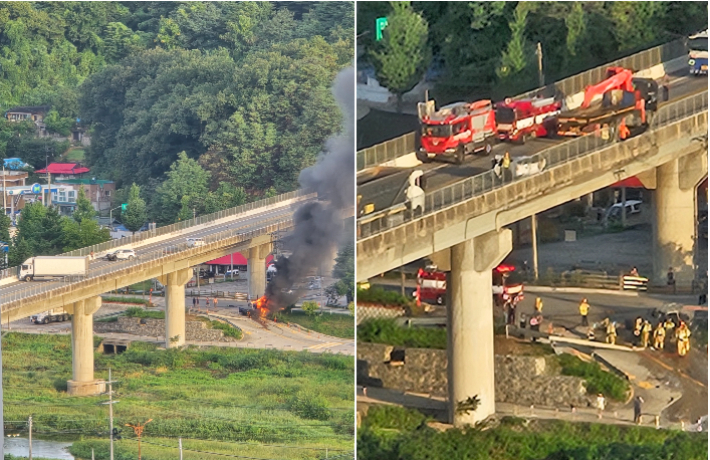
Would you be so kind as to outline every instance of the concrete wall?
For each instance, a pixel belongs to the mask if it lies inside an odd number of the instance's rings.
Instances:
[[[95,333],[126,333],[138,336],[158,337],[164,339],[165,335],[165,321],[161,319],[145,319],[142,325],[140,318],[125,317],[121,316],[116,322],[95,322],[93,329]],[[231,342],[236,340],[230,337],[224,337],[223,332],[217,329],[208,329],[203,321],[187,321],[185,324],[186,341],[205,342]]]
[[[565,407],[569,405],[584,406],[589,401],[583,380],[577,377],[563,376],[558,374],[550,358],[522,356],[511,356],[495,355],[495,387],[496,401],[530,406]],[[357,343],[357,374],[358,384],[369,386],[378,386],[441,397],[448,397],[447,370],[448,363],[446,350],[419,349],[413,348],[396,348],[405,350],[405,364],[401,366],[391,366],[385,362],[389,360],[389,354],[395,347],[379,344]]]
[[[357,241],[358,281],[362,281],[488,232],[499,229],[525,218],[654,168],[674,159],[703,150],[702,143],[693,140],[694,136],[707,134],[708,112],[703,112],[637,137],[576,158],[545,170],[541,173],[475,196],[444,209],[369,237]]]

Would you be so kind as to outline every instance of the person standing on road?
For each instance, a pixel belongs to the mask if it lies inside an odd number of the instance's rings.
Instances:
[[[643,398],[640,396],[636,396],[634,399],[634,421],[637,425],[641,425],[642,406],[644,402]]]
[[[672,320],[668,317],[664,320],[663,326],[665,330],[665,338],[668,342],[670,342],[673,337],[673,330],[675,329],[675,325]],[[670,343],[669,343],[669,347],[670,347]]]
[[[690,349],[690,345],[689,338],[691,334],[690,331],[685,322],[681,322],[676,332],[677,343],[677,347],[678,355],[684,357],[688,353]]]
[[[633,333],[636,338],[636,344],[639,345],[641,344],[641,331],[643,327],[643,318],[639,316],[635,320],[634,325],[634,329]]]
[[[543,307],[543,302],[541,298],[539,297],[536,298],[534,309],[535,307],[535,312],[541,314]]]
[[[649,321],[645,320],[643,324],[641,331],[641,344],[643,348],[647,348],[649,344],[649,341],[652,330],[652,327]]]
[[[510,152],[506,151],[501,161],[502,170],[503,178],[504,182],[508,182],[512,180],[511,162],[511,158],[509,153]]]
[[[542,315],[538,312],[531,317],[530,322],[530,327],[531,331],[538,333],[539,333],[540,329],[540,326],[543,319]],[[538,337],[536,335],[532,337],[532,342],[537,342]]]
[[[617,334],[616,327],[615,323],[611,321],[607,318],[606,323],[607,321],[606,332],[606,342],[613,345],[616,343]]]
[[[583,298],[579,305],[579,310],[581,317],[581,324],[584,328],[588,326],[588,319],[589,305],[586,298]]]
[[[216,309],[218,305],[218,299],[216,295],[213,300],[214,308]]]
[[[600,420],[602,417],[602,413],[605,409],[606,405],[606,401],[605,398],[601,392],[597,396],[596,401],[597,415]]]
[[[210,299],[208,296],[206,299],[206,309],[209,313],[210,303]]]
[[[663,100],[667,102],[670,98],[669,92],[670,88],[670,80],[667,74],[663,77],[662,83],[663,93]]]
[[[193,297],[192,301],[193,307],[191,308],[195,309],[197,305],[197,298],[195,297]]]
[[[676,292],[676,283],[674,275],[673,267],[669,267],[667,274],[667,284],[668,286],[672,286],[673,293],[675,296]]]
[[[630,276],[638,277],[639,275],[639,273],[637,267],[633,266],[630,272]]]
[[[657,350],[664,350],[664,345],[666,333],[663,322],[659,322],[653,334],[653,348]]]

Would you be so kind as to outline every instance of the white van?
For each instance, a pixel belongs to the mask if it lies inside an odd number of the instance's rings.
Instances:
[[[187,238],[187,243],[189,247],[195,247],[202,246],[206,243],[205,242],[203,238]]]
[[[605,218],[607,222],[616,221],[620,221],[621,219],[622,203],[616,203],[607,209],[606,213]],[[625,204],[626,210],[626,216],[629,217],[635,215],[640,214],[642,202],[637,200],[627,200]]]

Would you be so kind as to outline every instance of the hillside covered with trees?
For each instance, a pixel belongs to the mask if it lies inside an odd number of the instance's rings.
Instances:
[[[128,200],[130,187],[136,182],[148,219],[163,224],[172,223],[187,214],[211,212],[298,188],[297,177],[302,168],[313,164],[326,139],[340,128],[341,116],[329,89],[337,72],[353,62],[354,5],[350,2],[0,2],[0,111],[17,106],[51,106],[45,118],[48,131],[66,135],[78,120],[92,138],[85,159],[94,176],[118,182],[114,206]],[[67,145],[34,138],[31,122],[10,123],[3,119],[0,123],[0,158],[18,156],[36,168],[44,167],[46,154],[57,159]]]

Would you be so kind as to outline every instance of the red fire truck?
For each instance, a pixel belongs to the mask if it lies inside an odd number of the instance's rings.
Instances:
[[[436,266],[431,265],[419,270],[417,274],[417,288],[414,294],[418,300],[429,303],[434,303],[438,305],[444,305],[446,297],[446,276],[444,272],[438,271]],[[497,305],[503,305],[506,301],[511,300],[519,301],[524,299],[524,291],[522,283],[514,284],[506,282],[510,272],[514,271],[514,267],[501,264],[493,270],[493,296]]]
[[[554,133],[557,127],[556,115],[560,112],[561,103],[552,98],[544,99],[528,99],[515,101],[508,99],[495,105],[496,110],[495,116],[498,138],[502,141],[518,142],[522,144],[529,138],[544,137]]]
[[[496,135],[495,114],[491,100],[483,100],[470,103],[464,102],[459,102],[444,106],[435,112],[435,102],[431,100],[424,103],[419,103],[419,116],[421,124],[421,147],[417,153],[417,158],[424,163],[436,158],[453,157],[457,164],[463,163],[465,155],[476,152],[481,152],[485,155],[490,154]]]

